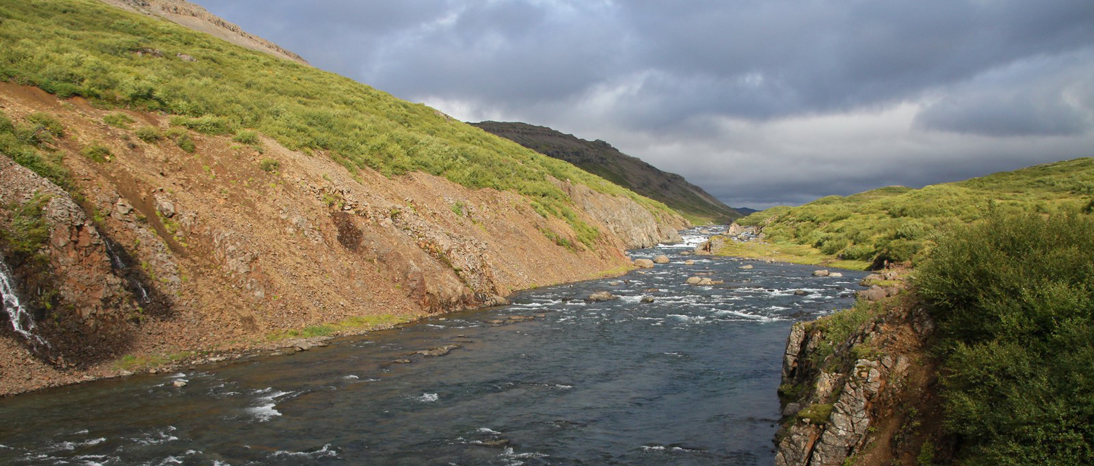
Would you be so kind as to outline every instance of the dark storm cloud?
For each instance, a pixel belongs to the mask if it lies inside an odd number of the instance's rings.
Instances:
[[[382,1],[198,0],[211,11],[304,56],[314,65],[343,74],[408,100],[423,101],[461,119],[509,119],[546,125],[589,139],[603,139],[663,169],[678,172],[731,203],[796,203],[832,193],[846,194],[889,184],[920,185],[1090,154],[1094,143],[1094,2],[1087,0],[877,0],[873,1],[783,0],[685,0],[670,2],[647,0],[448,0]]]

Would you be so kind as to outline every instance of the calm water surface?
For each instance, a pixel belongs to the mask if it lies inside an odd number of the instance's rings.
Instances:
[[[622,277],[540,289],[515,295],[511,306],[456,314],[350,339],[294,355],[207,366],[172,374],[101,381],[0,400],[0,464],[29,465],[295,465],[299,464],[454,465],[665,465],[772,465],[772,438],[777,426],[780,358],[792,322],[813,318],[850,305],[861,273],[846,273],[844,278],[812,278],[813,267],[679,256],[692,248],[681,245],[631,251],[634,258],[668,254],[674,262]],[[684,279],[701,272],[726,283],[710,287],[684,286]],[[621,299],[602,303],[585,303],[582,297],[607,289]],[[446,345],[460,345],[444,357],[430,357],[413,353]],[[652,305],[638,302],[646,295],[656,298]],[[171,384],[180,378],[188,383],[180,389]],[[699,234],[685,235],[694,246]]]

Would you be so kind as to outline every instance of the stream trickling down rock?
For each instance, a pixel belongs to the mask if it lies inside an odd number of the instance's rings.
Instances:
[[[215,364],[171,374],[133,376],[37,392],[0,400],[0,464],[160,465],[371,464],[427,465],[718,464],[767,465],[774,463],[772,439],[779,419],[778,387],[785,340],[793,321],[812,319],[850,305],[862,273],[845,273],[843,277],[812,277],[814,267],[679,255],[701,238],[691,230],[688,244],[630,251],[635,259],[667,254],[673,262],[617,278],[543,288],[516,294],[510,306],[452,314],[358,337],[337,340],[329,346],[291,355]],[[684,280],[702,274],[724,284],[689,287]],[[620,299],[586,304],[588,294],[608,290]],[[429,356],[416,353],[440,348],[452,350],[445,356]],[[654,303],[640,303],[642,296],[654,296]]]

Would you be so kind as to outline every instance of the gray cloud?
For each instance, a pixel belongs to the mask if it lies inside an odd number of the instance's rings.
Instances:
[[[847,194],[888,184],[923,185],[1049,161],[1091,155],[1094,96],[1094,4],[1088,0],[950,0],[806,1],[502,0],[479,2],[464,0],[374,1],[198,0],[211,11],[304,56],[313,64],[351,77],[409,100],[426,102],[458,118],[516,120],[545,125],[589,139],[602,139],[663,169],[678,172],[732,204],[761,206],[802,202],[828,194]]]

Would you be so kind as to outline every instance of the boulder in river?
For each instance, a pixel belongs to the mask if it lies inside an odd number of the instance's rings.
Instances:
[[[830,272],[828,276],[832,278],[842,278],[843,276],[843,274],[838,272]]]
[[[686,281],[687,284],[692,285],[698,285],[702,280],[702,278],[695,276],[691,276],[693,277],[689,277]]]
[[[591,302],[601,302],[613,300],[617,298],[609,292],[605,291],[601,291],[590,294],[584,301]]]
[[[691,266],[695,264],[695,261],[693,260],[688,260],[684,262],[684,265],[689,266]]]
[[[812,274],[813,276],[818,277],[828,277],[831,273],[827,270],[815,270]]]
[[[702,278],[698,284],[700,286],[711,286],[715,284],[715,282],[709,278]]]
[[[665,255],[658,255],[653,261],[657,264],[666,264],[670,262],[670,259]]]
[[[637,259],[634,261],[634,265],[639,268],[654,268],[654,262],[649,259]]]
[[[643,296],[640,301],[640,303],[653,303],[655,300],[655,298],[651,296]]]
[[[744,265],[739,267],[739,269],[746,270],[750,270],[754,268],[754,266],[750,264],[746,265]]]
[[[444,356],[450,353],[451,351],[460,347],[459,345],[447,345],[428,350],[421,350],[414,353],[415,354],[431,357],[437,357]]]

